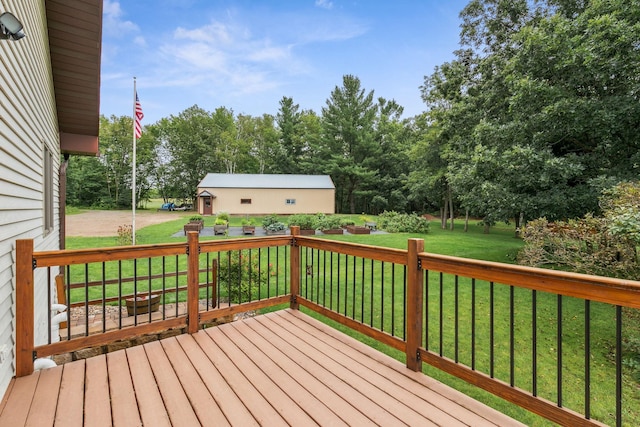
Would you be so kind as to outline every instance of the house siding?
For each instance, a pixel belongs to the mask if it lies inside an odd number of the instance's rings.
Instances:
[[[272,214],[323,213],[330,214],[334,213],[335,199],[333,189],[282,189],[228,188],[206,188],[198,190],[205,190],[216,196],[212,204],[214,213],[219,212],[226,212],[230,214],[250,214],[257,215]],[[241,203],[241,199],[251,199],[251,204]],[[294,199],[296,204],[286,204],[287,199]],[[202,206],[199,211],[202,212]]]
[[[335,212],[335,187],[329,175],[258,174],[226,174],[208,173],[198,185],[197,194],[201,194],[205,191],[214,196],[212,200],[212,213],[225,212],[231,214],[252,214],[256,215],[273,214],[309,214],[320,213],[331,214]],[[203,197],[199,197],[198,204],[198,213],[205,213]],[[295,200],[295,203],[287,203],[287,200]]]
[[[49,45],[44,1],[24,0],[0,1],[0,10],[12,12],[23,24],[27,37],[19,41],[0,41],[0,396],[4,394],[14,371],[15,316],[21,316],[15,310],[15,240],[20,239],[34,239],[35,250],[40,251],[58,249],[59,241],[58,193],[60,157],[56,107],[50,62]],[[35,345],[45,343],[47,338],[48,289],[56,289],[48,281],[47,272],[43,271],[35,275]],[[53,156],[52,180],[53,188],[53,228],[45,232],[44,225],[44,159],[45,147]],[[51,279],[58,271],[52,271]]]

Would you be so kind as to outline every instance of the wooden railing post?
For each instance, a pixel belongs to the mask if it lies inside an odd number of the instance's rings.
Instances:
[[[291,226],[290,229],[292,238],[292,242],[290,254],[290,285],[291,299],[290,308],[298,310],[299,306],[297,300],[300,290],[300,248],[295,241],[296,237],[300,235],[300,226]]]
[[[406,366],[415,371],[421,371],[422,367],[422,363],[418,352],[421,342],[423,323],[423,270],[418,259],[418,254],[424,251],[424,239],[409,239],[408,244],[407,274],[406,321]]]
[[[199,233],[195,231],[191,231],[187,233],[188,252],[187,271],[187,303],[188,333],[192,334],[198,331],[199,327],[199,254],[200,250],[199,245]]]
[[[29,375],[33,372],[34,332],[34,282],[33,261],[34,243],[32,239],[25,240],[21,239],[16,241],[16,376],[19,377]]]

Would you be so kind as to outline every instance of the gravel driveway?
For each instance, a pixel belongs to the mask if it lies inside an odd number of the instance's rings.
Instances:
[[[71,215],[66,215],[66,235],[69,237],[100,237],[117,236],[117,231],[119,226],[132,224],[132,211],[116,211],[92,210],[92,211]],[[192,216],[194,212],[142,211],[136,211],[136,229],[177,219],[179,218]]]

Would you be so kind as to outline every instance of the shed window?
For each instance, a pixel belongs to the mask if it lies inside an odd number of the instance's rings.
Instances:
[[[240,203],[243,204],[251,204],[252,200],[250,199],[241,199]]]
[[[288,205],[295,205],[296,203],[296,199],[286,199],[286,200],[285,204]]]

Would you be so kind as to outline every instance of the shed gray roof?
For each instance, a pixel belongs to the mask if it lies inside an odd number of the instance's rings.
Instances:
[[[228,174],[208,173],[201,181],[198,185],[198,188],[260,188],[305,189],[334,189],[335,187],[331,178],[329,175],[305,175],[283,174]]]

